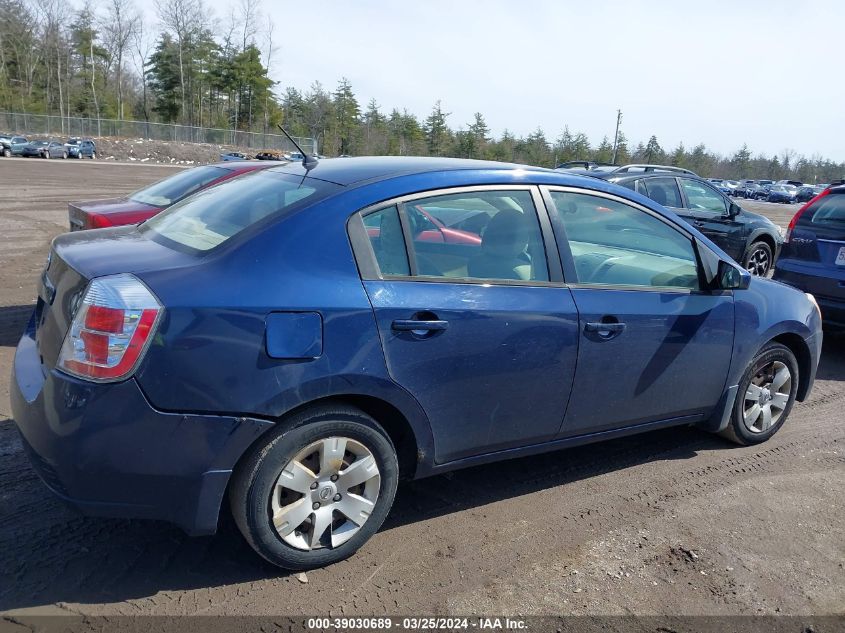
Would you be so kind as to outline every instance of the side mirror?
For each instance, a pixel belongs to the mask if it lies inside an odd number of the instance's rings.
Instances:
[[[728,210],[728,216],[731,218],[738,216],[742,210],[740,206],[732,202],[731,203]]]
[[[696,245],[705,280],[708,288],[724,290],[733,289],[746,289],[750,286],[751,274],[734,263],[724,260],[699,240],[696,240]]]
[[[729,262],[723,260],[719,262],[718,271],[718,287],[723,290],[734,289],[740,290],[749,288],[751,278],[751,274],[747,271]]]

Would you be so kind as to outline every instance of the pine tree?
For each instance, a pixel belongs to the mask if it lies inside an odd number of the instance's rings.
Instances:
[[[334,95],[334,120],[337,142],[337,153],[341,155],[352,154],[353,137],[358,127],[360,114],[360,109],[349,82],[344,76],[339,83]]]
[[[423,128],[427,145],[428,153],[433,156],[439,156],[446,155],[451,134],[446,122],[449,113],[444,113],[441,106],[441,101],[437,100],[430,115],[427,117]]]

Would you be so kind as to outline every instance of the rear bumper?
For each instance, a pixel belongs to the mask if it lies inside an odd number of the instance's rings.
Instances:
[[[779,260],[776,265],[773,278],[803,291],[813,294],[817,301],[822,313],[822,319],[825,326],[840,329],[845,329],[845,276],[841,279],[823,276],[823,271],[810,269],[798,262],[791,260]]]
[[[96,384],[78,380],[57,371],[45,371],[36,348],[31,321],[16,350],[10,391],[13,416],[34,469],[54,493],[87,515],[98,516],[157,519],[172,522],[194,535],[215,533],[220,506],[233,466],[255,439],[272,426],[272,422],[240,417],[165,413],[152,408],[134,379],[114,384]]]

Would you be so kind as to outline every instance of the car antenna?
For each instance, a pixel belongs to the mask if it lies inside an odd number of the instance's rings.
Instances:
[[[306,171],[310,170],[318,165],[318,160],[315,156],[307,154],[287,131],[279,124],[277,126],[303,156],[302,164]]]

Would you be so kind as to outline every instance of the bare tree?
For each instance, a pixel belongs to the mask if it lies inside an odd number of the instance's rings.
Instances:
[[[267,25],[265,33],[266,57],[265,67],[267,72],[267,76],[270,76],[271,63],[275,52],[273,36],[274,36],[275,26],[271,15],[267,15]],[[265,94],[264,115],[264,133],[267,134],[269,126],[269,108],[270,90]]]
[[[132,35],[132,51],[134,64],[142,85],[142,109],[145,121],[149,122],[147,74],[146,66],[154,46],[154,41],[150,38],[143,19],[139,15],[139,19]]]
[[[37,9],[40,14],[43,27],[43,38],[45,50],[45,57],[47,76],[47,87],[45,98],[48,108],[52,98],[50,87],[50,79],[52,74],[51,65],[51,59],[55,59],[56,63],[55,72],[57,83],[59,111],[63,134],[65,130],[65,112],[63,94],[62,71],[62,64],[65,46],[65,39],[64,30],[71,12],[66,0],[38,0]]]
[[[242,50],[246,49],[248,45],[253,43],[258,30],[257,24],[260,17],[260,9],[261,0],[240,0],[240,6],[242,33]]]
[[[124,73],[125,59],[141,20],[140,15],[132,0],[110,0],[106,15],[101,21],[101,27],[103,34],[103,43],[115,65],[115,76],[117,103],[117,119],[124,119]]]
[[[184,58],[185,50],[194,36],[205,22],[202,0],[156,0],[156,6],[160,21],[165,28],[175,35],[177,43],[180,79],[181,99],[183,106],[183,119],[186,100],[185,71],[185,62]]]

